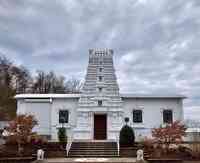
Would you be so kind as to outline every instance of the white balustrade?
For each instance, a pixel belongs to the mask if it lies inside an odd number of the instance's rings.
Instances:
[[[118,156],[120,156],[120,145],[119,138],[118,134],[116,134],[116,138],[117,148]]]
[[[68,138],[66,146],[66,153],[68,157],[69,153],[71,146],[73,142],[73,130],[72,130],[69,137]]]

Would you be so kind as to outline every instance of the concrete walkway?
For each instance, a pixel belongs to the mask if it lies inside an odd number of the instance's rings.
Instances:
[[[46,159],[43,161],[35,161],[35,163],[37,162],[38,163],[134,163],[136,162],[136,158],[48,158],[50,159]]]
[[[43,161],[35,161],[32,163],[112,163],[110,162],[115,163],[136,163],[136,158],[49,158],[51,159],[46,159]],[[199,161],[185,161],[182,163],[200,163],[200,159]]]

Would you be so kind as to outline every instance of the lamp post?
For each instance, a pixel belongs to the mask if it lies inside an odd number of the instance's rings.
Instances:
[[[129,121],[129,117],[125,117],[124,122],[125,120],[126,125],[127,125]]]

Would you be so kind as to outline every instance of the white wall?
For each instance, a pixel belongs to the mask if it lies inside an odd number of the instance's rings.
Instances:
[[[184,138],[185,141],[196,142],[200,142],[200,132],[187,132],[185,137]]]
[[[39,133],[42,135],[50,135],[51,131],[51,125],[50,127],[51,121],[51,105],[50,101],[40,102],[42,101],[27,101],[23,99],[19,99],[21,100],[18,100],[18,104],[17,105],[18,109],[17,110],[17,114],[29,114],[34,115],[38,122],[38,125],[32,130]]]
[[[52,135],[52,139],[57,140],[57,131],[58,127],[61,127],[61,124],[59,124],[59,110],[68,110],[69,112],[69,123],[67,124],[65,124],[65,126],[67,129],[67,135],[69,136],[71,133],[71,131],[74,127],[75,129],[76,121],[76,113],[78,102],[78,98],[65,98],[60,99],[53,99],[52,105],[51,122],[52,132],[51,130]]]
[[[34,131],[38,132],[38,134],[45,135],[51,135],[51,136],[53,140],[57,140],[57,131],[58,127],[61,127],[61,124],[59,124],[59,110],[68,110],[69,112],[69,123],[64,125],[67,129],[67,134],[71,134],[71,129],[75,127],[76,123],[76,111],[78,102],[78,98],[54,98],[56,99],[43,100],[45,101],[39,100],[35,100],[35,99],[31,101],[30,99],[26,101],[26,99],[18,99],[17,106],[17,114],[31,114],[35,116],[38,121],[39,125],[34,128]]]
[[[130,119],[130,125],[134,127],[137,137],[140,135],[145,136],[143,135],[150,136],[151,130],[151,129],[155,127],[159,127],[163,122],[163,110],[165,109],[169,109],[173,110],[173,121],[178,120],[183,120],[183,116],[182,101],[181,99],[173,99],[168,98],[164,99],[154,98],[147,98],[133,99],[124,98],[123,101],[124,101],[123,105],[124,111],[124,117],[129,117]],[[133,123],[133,114],[132,116],[133,109],[141,109],[143,113],[143,123]]]
[[[163,113],[162,115],[164,109],[173,109],[173,120],[183,120],[183,114],[182,101],[181,99],[171,98],[162,99],[156,98],[123,98],[123,117],[130,117],[130,125],[134,127],[137,139],[139,135],[146,136],[150,135],[152,128],[160,126],[163,122]],[[17,113],[20,114],[24,114],[26,113],[35,115],[38,120],[39,125],[35,129],[39,134],[46,135],[51,135],[53,140],[57,140],[57,128],[62,126],[59,123],[59,110],[69,110],[69,123],[65,125],[67,132],[68,136],[70,136],[73,129],[76,128],[78,103],[78,98],[55,98],[50,100],[46,100],[46,102],[37,101],[31,102],[24,99],[18,99],[17,108],[18,106]],[[143,112],[143,123],[132,124],[133,120],[132,121],[133,116],[132,113],[133,109],[141,109]]]

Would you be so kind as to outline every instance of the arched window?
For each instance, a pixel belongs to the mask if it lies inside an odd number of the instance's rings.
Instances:
[[[69,111],[67,110],[59,110],[59,123],[68,123],[69,119]]]
[[[133,110],[133,122],[136,123],[142,123],[143,121],[142,114],[142,110]]]

